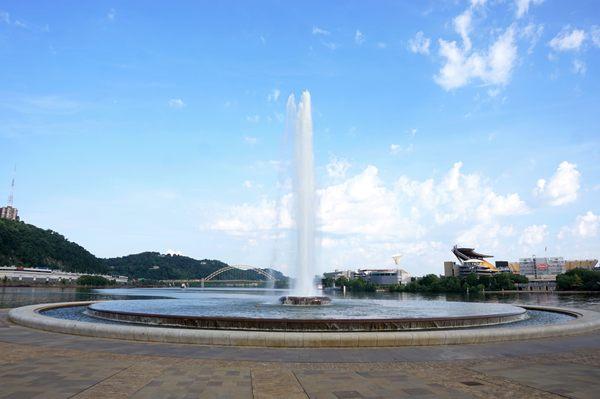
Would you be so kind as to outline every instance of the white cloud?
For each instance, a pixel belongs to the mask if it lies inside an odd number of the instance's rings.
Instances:
[[[523,231],[519,240],[520,245],[533,246],[542,243],[548,234],[547,229],[547,225],[533,225],[526,227]]]
[[[430,40],[429,38],[425,37],[423,32],[421,30],[415,34],[415,37],[409,40],[409,48],[413,53],[417,53],[425,55],[429,54]]]
[[[246,121],[252,123],[258,123],[260,120],[260,116],[256,114],[254,115],[250,115],[246,117]]]
[[[111,21],[114,21],[116,17],[116,10],[113,8],[111,8],[107,13],[107,19]]]
[[[585,75],[587,70],[586,62],[576,59],[573,62],[572,67],[572,71],[574,74]]]
[[[391,254],[400,252],[407,255],[406,262],[413,262],[414,272],[421,273],[425,270],[433,272],[439,269],[441,260],[449,256],[448,249],[451,244],[447,237],[443,243],[434,238],[441,234],[456,235],[457,241],[465,244],[481,246],[490,251],[501,248],[505,238],[516,235],[513,227],[502,223],[503,218],[528,212],[528,208],[516,193],[501,194],[494,191],[488,180],[477,174],[461,173],[462,163],[458,162],[439,179],[413,180],[402,176],[393,185],[385,184],[375,166],[369,165],[359,173],[348,176],[349,164],[345,160],[333,159],[326,168],[329,176],[338,180],[317,191],[317,224],[323,252],[326,256],[328,270],[336,265],[348,267],[364,264],[385,265]],[[244,239],[267,240],[274,236],[291,238],[290,229],[294,227],[293,214],[293,195],[287,192],[278,201],[263,199],[257,203],[230,206],[213,212],[214,220],[204,227]]]
[[[516,60],[517,52],[514,27],[511,26],[491,45],[486,53],[472,52],[459,48],[455,41],[449,42],[442,39],[439,40],[440,48],[439,53],[441,57],[445,58],[445,64],[434,78],[436,82],[446,90],[450,90],[462,87],[475,78],[480,79],[484,84],[493,85],[504,85],[508,83]]]
[[[244,141],[249,144],[256,144],[258,140],[256,137],[250,136],[244,136]]]
[[[336,179],[342,179],[346,177],[347,172],[352,165],[346,160],[342,158],[332,157],[329,162],[326,166],[326,170],[329,177]]]
[[[324,36],[330,35],[330,32],[324,29],[314,26],[312,29],[312,34],[315,35],[326,35]]]
[[[592,41],[592,42],[596,47],[600,47],[600,27],[595,25],[593,26],[592,27],[590,33]]]
[[[530,5],[537,5],[541,4],[545,1],[543,0],[515,0],[516,6],[516,17],[519,18],[523,17],[528,12]]]
[[[471,0],[471,7],[475,8],[476,7],[480,6],[484,6],[487,0]]]
[[[391,144],[389,148],[390,154],[395,155],[404,154],[412,152],[414,148],[413,144],[409,144],[408,146],[404,147],[398,144]]]
[[[243,182],[243,186],[248,189],[254,188],[252,187],[254,186],[252,182],[253,181],[247,180],[246,180]]]
[[[274,89],[268,94],[267,99],[270,102],[277,102],[279,98],[281,93],[279,89]]]
[[[409,132],[410,136],[414,138],[416,135],[418,131],[418,129],[416,128],[411,128]]]
[[[170,99],[168,103],[169,107],[174,108],[182,108],[186,106],[186,105],[182,99],[178,98],[173,98],[175,99]]]
[[[580,173],[577,169],[577,165],[564,161],[558,167],[556,171],[549,181],[543,178],[538,180],[534,192],[537,195],[544,198],[553,206],[558,206],[573,202],[577,199],[578,193],[580,186]]]
[[[567,226],[563,227],[558,235],[559,240],[565,238],[567,235],[571,235],[577,238],[583,238],[583,239],[596,237],[600,229],[600,216],[595,214],[591,210],[586,213],[578,216],[572,226]]]
[[[562,29],[560,33],[559,33],[548,43],[550,47],[556,51],[564,52],[565,51],[577,51],[580,49],[586,38],[586,34],[584,30],[572,29],[567,26]]]
[[[457,162],[439,183],[431,179],[421,182],[411,180],[403,176],[396,183],[397,189],[402,192],[404,196],[412,199],[421,208],[425,211],[431,213],[436,223],[443,224],[454,221],[483,222],[489,222],[498,217],[523,214],[529,211],[527,206],[516,193],[502,195],[495,193],[486,181],[477,174],[461,174],[462,162]]]
[[[511,226],[504,226],[498,223],[490,224],[478,223],[460,232],[455,238],[455,242],[456,244],[470,247],[485,248],[484,252],[496,250],[500,247],[503,239],[514,235],[514,228]]]
[[[364,43],[365,42],[365,38],[363,33],[359,30],[356,30],[354,40],[357,45],[360,45]]]
[[[377,42],[376,46],[378,47],[376,48],[383,49],[387,48],[387,43],[383,42]]]
[[[544,25],[540,24],[529,23],[528,25],[524,27],[521,31],[520,36],[529,41],[528,54],[532,54],[534,49],[536,45],[539,41],[542,35],[544,30]]]
[[[471,31],[472,18],[472,14],[471,9],[467,9],[461,14],[454,18],[453,23],[454,28],[456,32],[460,35],[463,42],[463,48],[466,53],[471,50],[472,44],[469,35]]]

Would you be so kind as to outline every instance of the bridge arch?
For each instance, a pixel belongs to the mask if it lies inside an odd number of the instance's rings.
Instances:
[[[237,264],[239,265],[229,265],[215,271],[211,273],[207,276],[202,279],[204,281],[210,281],[221,274],[233,270],[237,270],[252,271],[263,276],[268,280],[276,281],[276,278],[272,274],[262,269],[248,265]]]

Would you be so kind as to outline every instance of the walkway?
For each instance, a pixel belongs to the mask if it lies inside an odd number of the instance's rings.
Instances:
[[[6,310],[0,310],[0,398],[316,398],[504,398],[597,398],[600,391],[600,333],[562,338],[474,345],[359,349],[281,349],[216,347],[136,342],[91,338],[44,332],[15,325],[6,320]]]

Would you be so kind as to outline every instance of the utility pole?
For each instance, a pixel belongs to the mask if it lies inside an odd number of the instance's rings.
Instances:
[[[533,261],[534,273],[535,279],[537,279],[537,268],[535,255],[532,256]]]

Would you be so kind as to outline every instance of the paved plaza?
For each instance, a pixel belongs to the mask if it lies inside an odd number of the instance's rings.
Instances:
[[[595,398],[600,397],[600,333],[560,338],[473,345],[340,349],[292,349],[221,347],[134,342],[93,338],[44,332],[15,325],[6,320],[6,309],[0,312],[0,398],[303,398]]]

